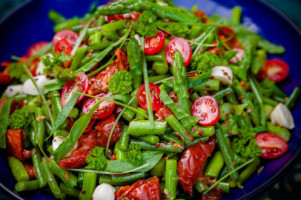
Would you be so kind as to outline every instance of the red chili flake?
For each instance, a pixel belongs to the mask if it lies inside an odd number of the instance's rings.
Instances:
[[[184,130],[184,133],[187,135],[190,133],[186,130]]]
[[[53,96],[57,97],[61,95],[58,93],[57,94],[53,94]]]
[[[204,93],[206,95],[210,94],[208,92],[208,91],[205,90]]]
[[[229,113],[225,113],[224,116],[227,117],[229,116]]]
[[[157,143],[155,146],[155,148],[158,148],[160,145],[160,143]]]
[[[163,158],[163,160],[167,160],[169,158],[167,156]]]
[[[171,198],[171,194],[167,191],[166,194],[167,198]]]
[[[230,91],[226,93],[226,97],[227,96],[231,94],[231,91]]]
[[[86,192],[86,190],[84,190],[83,189],[82,194],[85,194]]]
[[[253,110],[249,109],[248,108],[247,113],[251,113],[252,111]]]
[[[195,128],[192,128],[191,132],[195,132],[197,129],[197,127],[193,127]]]
[[[193,139],[193,137],[189,136],[188,137],[188,138],[191,142]]]
[[[232,132],[228,132],[228,133],[231,137],[233,134]]]
[[[236,162],[234,160],[232,163],[232,166],[235,166]]]
[[[241,100],[245,98],[245,96],[242,96],[238,97],[239,100]]]
[[[229,126],[229,122],[230,121],[226,120],[224,121],[226,126],[228,127]]]
[[[205,85],[206,88],[210,88],[210,85],[208,84]]]
[[[166,148],[166,145],[163,143],[161,143],[161,147],[164,148]]]

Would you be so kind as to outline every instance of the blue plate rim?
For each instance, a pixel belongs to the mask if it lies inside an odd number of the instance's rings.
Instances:
[[[270,178],[260,187],[258,187],[254,189],[248,193],[238,198],[241,199],[249,199],[254,198],[259,195],[264,191],[271,187],[278,180],[284,175],[284,173],[300,154],[301,152],[301,145],[296,152],[282,168]],[[265,0],[255,0],[259,3],[261,4],[266,8],[264,9],[269,9],[276,13],[278,15],[290,26],[294,29],[299,36],[301,36],[301,29],[285,14],[276,7],[270,3]],[[6,15],[0,20],[0,27],[12,18],[14,17],[14,15],[34,1],[35,0],[26,0],[23,2]],[[0,189],[7,193],[9,196],[19,200],[24,200],[24,198],[23,198],[13,191],[0,182]]]

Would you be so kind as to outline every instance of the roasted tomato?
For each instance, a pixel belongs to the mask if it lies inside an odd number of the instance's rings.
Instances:
[[[92,149],[97,145],[97,140],[96,133],[95,131],[91,131],[87,134],[83,134],[78,141],[78,148],[74,151],[72,153],[70,158],[68,158],[58,161],[58,165],[63,168],[80,168],[86,165],[86,159]]]
[[[207,159],[211,154],[215,147],[215,138],[211,137],[207,142],[203,143],[199,143],[195,145],[191,146],[186,149],[182,155],[180,160],[178,163],[177,169],[179,178],[179,182],[183,189],[191,194],[192,194],[193,190],[193,186],[197,181],[199,176],[201,175],[204,164]]]
[[[99,143],[101,146],[106,147],[111,130],[116,120],[115,116],[113,115],[111,115],[105,119],[101,121],[96,125],[95,130],[99,131],[99,133],[97,135]],[[118,122],[112,135],[110,142],[110,146],[117,142],[120,136],[121,132],[121,124]]]
[[[22,161],[23,161],[30,157],[30,154],[28,150],[24,149],[23,148],[23,140],[27,139],[26,138],[26,133],[21,129],[16,130],[12,129],[9,129],[6,134],[6,139],[7,149],[10,154],[15,157]]]
[[[174,114],[173,113],[166,105],[163,105],[163,107],[159,109],[159,110],[155,112],[155,118],[156,116],[158,121],[163,121],[168,117]]]
[[[27,163],[23,163],[26,171],[27,171],[28,175],[29,175],[30,179],[34,179],[36,176],[34,168],[35,167],[31,164]]]
[[[119,49],[118,48],[115,52],[115,54],[117,57],[118,58],[114,60],[114,63],[107,67],[102,71],[95,76],[89,79],[90,83],[89,85],[90,85],[88,92],[88,94],[93,95],[98,94],[104,92],[105,94],[108,90],[109,86],[109,81],[112,76],[118,71],[127,70],[129,69],[129,66],[126,54],[124,53]]]
[[[146,180],[140,180],[130,186],[124,186],[120,188],[117,192],[116,197],[117,200],[159,200],[161,199],[160,195],[160,191],[159,180],[157,177],[152,177]]]
[[[194,14],[204,23],[206,23],[208,19],[208,15],[202,10],[197,10],[199,11],[195,11]]]

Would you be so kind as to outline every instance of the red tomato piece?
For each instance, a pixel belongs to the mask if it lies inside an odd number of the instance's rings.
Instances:
[[[219,111],[219,107],[217,102],[213,97],[209,96],[203,96],[199,98],[193,103],[191,112],[193,113],[191,114],[197,118],[198,118],[198,123],[203,126],[211,126],[215,124],[219,119],[220,112]]]
[[[159,30],[156,36],[150,37],[145,37],[144,40],[144,50],[146,54],[153,54],[157,53],[163,48],[165,41],[165,37],[163,32]]]
[[[163,103],[159,97],[160,93],[160,90],[158,86],[152,83],[149,83],[152,106],[153,111],[158,111],[163,105]],[[145,88],[145,84],[144,84],[140,86],[138,90],[137,95],[138,102],[141,107],[146,110],[148,110],[147,103]]]
[[[269,159],[273,159],[281,156],[285,153],[286,153],[289,147],[285,140],[278,136],[274,134],[270,133],[261,133],[256,136],[255,139],[256,140],[258,145],[261,149],[261,157],[264,158]]]
[[[35,42],[32,46],[31,45],[27,51],[27,55],[30,56],[37,55],[44,47],[48,45],[48,42],[46,41],[41,41],[36,43]]]
[[[105,101],[101,103],[98,108],[94,113],[92,116],[92,119],[103,119],[107,117],[114,111],[115,105],[116,104],[106,101]],[[94,98],[90,98],[86,100],[83,105],[82,110],[84,114],[87,114],[90,110],[97,102],[102,101],[99,99]],[[102,93],[95,96],[98,97],[105,98],[109,97],[109,95]]]
[[[178,37],[174,38],[168,43],[168,44],[166,48],[166,57],[167,61],[171,66],[173,61],[173,56],[176,49],[180,51],[183,57],[184,61],[184,65],[186,66],[190,63],[192,51],[191,52],[191,48],[189,44],[185,39]]]
[[[12,129],[8,129],[6,135],[7,151],[13,156],[17,158],[22,161],[27,159],[31,155],[26,151],[24,151],[23,146],[23,140],[27,139],[26,138],[26,133],[21,129],[16,130]]]
[[[26,171],[29,176],[30,180],[34,179],[35,177],[36,179],[35,169],[34,171],[34,166],[31,164],[27,163],[23,163],[24,166]]]
[[[69,44],[73,47],[76,44],[78,37],[77,33],[74,32],[70,30],[64,30],[57,32],[54,36],[52,42],[53,46],[55,47],[58,41],[62,40],[63,39],[67,40]]]
[[[73,48],[66,39],[61,39],[63,40],[58,41],[55,46],[54,51],[56,53],[61,54],[63,53],[67,55],[71,55],[72,50]]]
[[[61,94],[61,105],[64,106],[70,99],[74,93],[74,92],[82,90],[81,91],[81,93],[87,93],[89,84],[88,77],[83,73],[78,73],[76,78],[73,80],[67,82],[64,87]],[[76,103],[79,103],[84,97],[82,94],[78,99]]]
[[[138,180],[137,182],[130,186],[124,186],[120,188],[117,192],[116,197],[117,200],[133,199],[146,200],[159,200],[161,199],[160,194],[160,189],[159,180],[156,176],[150,178],[146,180]]]
[[[288,64],[284,61],[279,59],[271,59],[267,61],[266,61],[264,66],[259,73],[261,73],[263,79],[267,77],[270,81],[276,82],[280,82],[282,81],[288,76],[289,72],[289,68]]]
[[[99,144],[104,147],[106,147],[110,133],[116,120],[115,116],[113,114],[101,121],[95,126],[95,130],[99,131],[100,132],[100,136],[98,136],[98,144]],[[112,135],[109,146],[111,146],[114,144],[119,140],[122,128],[120,122],[117,122],[116,126]]]
[[[179,178],[179,182],[183,189],[191,194],[192,194],[193,190],[193,186],[197,181],[199,177],[202,173],[202,169],[206,160],[211,154],[215,147],[215,137],[210,137],[210,138],[207,142],[203,143],[199,143],[195,145],[188,147],[183,153],[180,160],[179,160],[177,168]]]

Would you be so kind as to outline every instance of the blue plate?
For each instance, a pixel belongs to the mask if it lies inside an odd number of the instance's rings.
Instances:
[[[231,8],[239,4],[243,9],[243,17],[242,21],[245,26],[258,33],[270,41],[285,46],[287,52],[282,56],[277,56],[286,61],[290,67],[290,74],[288,79],[281,84],[281,88],[289,95],[295,86],[301,86],[300,66],[301,60],[300,52],[301,40],[301,36],[300,31],[288,18],[264,1],[244,0],[234,0],[230,1],[218,0],[184,0],[175,0],[175,3],[184,7],[191,8],[194,4],[198,4],[200,8],[210,15],[214,13],[228,17],[231,15]],[[90,4],[93,0],[31,0],[22,5],[1,22],[0,27],[0,36],[1,40],[0,53],[0,61],[9,60],[11,55],[21,56],[25,54],[28,47],[35,42],[43,40],[51,41],[53,35],[52,24],[48,19],[47,14],[50,9],[56,10],[67,17],[71,17],[75,15],[82,16],[87,12]],[[244,190],[235,189],[231,190],[230,194],[222,198],[226,200],[243,199],[251,199],[274,184],[281,174],[296,157],[301,149],[301,124],[297,123],[301,121],[301,104],[298,104],[293,113],[296,125],[289,143],[289,151],[283,156],[277,159],[265,163],[262,173],[254,175],[244,186]],[[0,158],[0,163],[1,167],[0,176],[0,187],[17,199],[23,199],[17,194],[13,193],[15,182],[7,163],[5,151],[2,151]],[[27,199],[55,199],[48,193],[44,192],[22,193],[21,196]],[[100,5],[106,1],[99,1]]]

